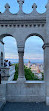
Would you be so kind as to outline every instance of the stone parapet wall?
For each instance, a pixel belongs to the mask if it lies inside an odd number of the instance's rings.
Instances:
[[[45,83],[41,81],[41,82],[36,81],[38,82],[34,81],[36,82],[32,81],[33,82],[29,81],[27,83],[27,81],[24,83],[16,83],[18,82],[10,83],[12,82],[8,83],[7,84],[6,89],[7,87],[6,92],[7,90],[6,95],[6,100],[10,102],[41,102],[45,101]]]
[[[0,84],[0,101],[5,102],[6,102],[6,84]]]

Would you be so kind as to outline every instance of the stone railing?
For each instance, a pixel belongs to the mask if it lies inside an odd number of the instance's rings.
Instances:
[[[14,78],[15,70],[15,66],[13,65],[14,66],[6,67],[2,67],[1,70],[1,75],[2,81],[12,81]]]

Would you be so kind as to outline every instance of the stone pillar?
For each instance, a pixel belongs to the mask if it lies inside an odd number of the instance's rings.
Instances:
[[[44,67],[45,79],[45,88],[46,100],[46,104],[49,105],[49,43],[47,43],[43,45],[44,51]]]
[[[42,47],[44,52],[43,55],[44,53],[43,58],[44,56],[43,60],[44,59],[43,61],[44,71],[44,82],[45,80],[45,55],[44,44]]]
[[[21,82],[26,81],[24,71],[24,63],[23,59],[24,53],[23,51],[18,51],[19,57],[19,65],[18,78],[19,83],[21,80]]]
[[[0,56],[0,68],[1,66],[1,54]]]
[[[1,83],[1,67],[0,69],[0,85]]]

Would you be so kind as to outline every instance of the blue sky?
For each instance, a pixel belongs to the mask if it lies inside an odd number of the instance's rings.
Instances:
[[[43,60],[43,52],[42,48],[43,42],[39,37],[37,37],[33,36],[35,37],[31,37],[26,41],[25,48],[25,53],[24,58],[26,59],[29,58],[27,59],[39,60]],[[16,44],[16,42],[14,38],[10,37],[5,37],[4,39],[5,45],[4,49],[5,47],[5,57],[8,58],[17,59],[18,57],[17,49]],[[31,13],[32,11],[32,7],[33,3],[36,3],[38,7],[37,10],[39,13],[44,13],[46,11],[45,6],[46,5],[48,0],[24,0],[25,2],[23,6],[23,11],[26,13]],[[2,14],[5,10],[4,6],[5,6],[6,3],[9,3],[10,7],[11,7],[10,10],[12,13],[17,13],[19,9],[19,4],[18,6],[17,0],[0,0],[0,12],[2,12]]]
[[[27,13],[30,13],[32,11],[32,7],[33,3],[36,3],[38,7],[38,9],[37,7],[38,12],[42,13],[45,12],[45,6],[48,0],[23,0],[25,1],[23,7],[23,11]],[[18,6],[17,0],[0,0],[0,11],[3,12],[4,12],[5,8],[4,7],[6,3],[9,3],[10,7],[11,7],[10,10],[13,14],[14,13],[18,12],[19,8],[19,4]]]

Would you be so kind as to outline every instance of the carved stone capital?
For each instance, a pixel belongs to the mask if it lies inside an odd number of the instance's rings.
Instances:
[[[42,48],[45,49],[47,47],[49,47],[49,43],[45,43]]]
[[[23,53],[24,55],[24,47],[18,47],[18,53]]]

